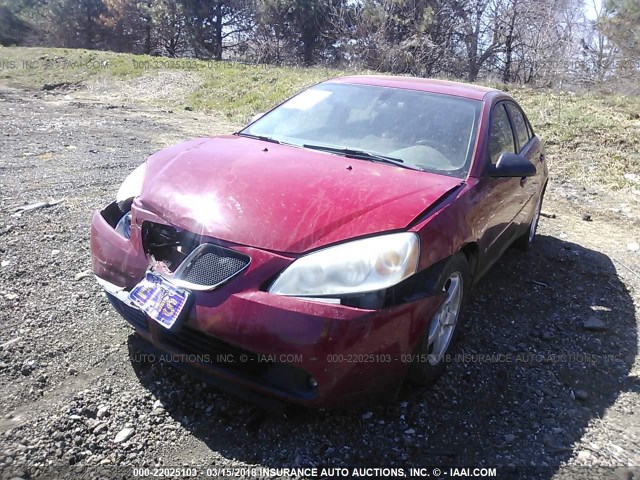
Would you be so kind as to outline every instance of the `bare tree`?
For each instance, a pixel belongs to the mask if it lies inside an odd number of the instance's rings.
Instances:
[[[480,70],[488,59],[503,49],[495,23],[496,18],[491,0],[459,0],[454,3],[455,11],[461,22],[461,42],[464,46],[466,58],[466,75],[468,80],[474,82],[477,78]]]

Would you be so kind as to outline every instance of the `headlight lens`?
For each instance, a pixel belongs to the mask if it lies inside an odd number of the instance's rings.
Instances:
[[[131,214],[132,213],[128,212],[121,218],[116,226],[116,232],[126,239],[130,239],[131,235]]]
[[[415,233],[403,232],[358,240],[324,249],[300,258],[292,263],[277,279],[269,289],[270,293],[295,296],[333,296],[374,291],[390,287],[402,281],[417,271],[419,256],[419,238]]]
[[[146,162],[139,166],[125,178],[118,191],[116,197],[116,202],[120,205],[131,199],[140,195],[146,170]]]

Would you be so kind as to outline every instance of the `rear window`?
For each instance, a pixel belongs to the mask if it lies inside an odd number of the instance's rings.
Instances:
[[[508,111],[515,130],[516,138],[518,139],[519,149],[520,151],[527,144],[530,138],[529,131],[524,117],[520,109],[515,105],[511,103],[506,103],[506,107]]]

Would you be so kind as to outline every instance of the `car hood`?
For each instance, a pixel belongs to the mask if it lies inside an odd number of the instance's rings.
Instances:
[[[236,136],[225,136],[189,141],[156,153],[149,158],[142,190],[139,200],[143,206],[177,227],[230,242],[281,252],[298,253],[355,237],[404,228],[422,212],[451,189],[463,182],[459,179],[387,165]]]

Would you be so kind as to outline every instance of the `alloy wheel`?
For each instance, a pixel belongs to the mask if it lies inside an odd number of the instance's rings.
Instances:
[[[433,318],[430,325],[427,344],[428,348],[428,362],[432,365],[436,365],[440,362],[447,351],[453,337],[458,320],[462,304],[463,294],[463,284],[462,275],[458,272],[454,272],[448,278],[443,289],[446,294],[445,300]]]

